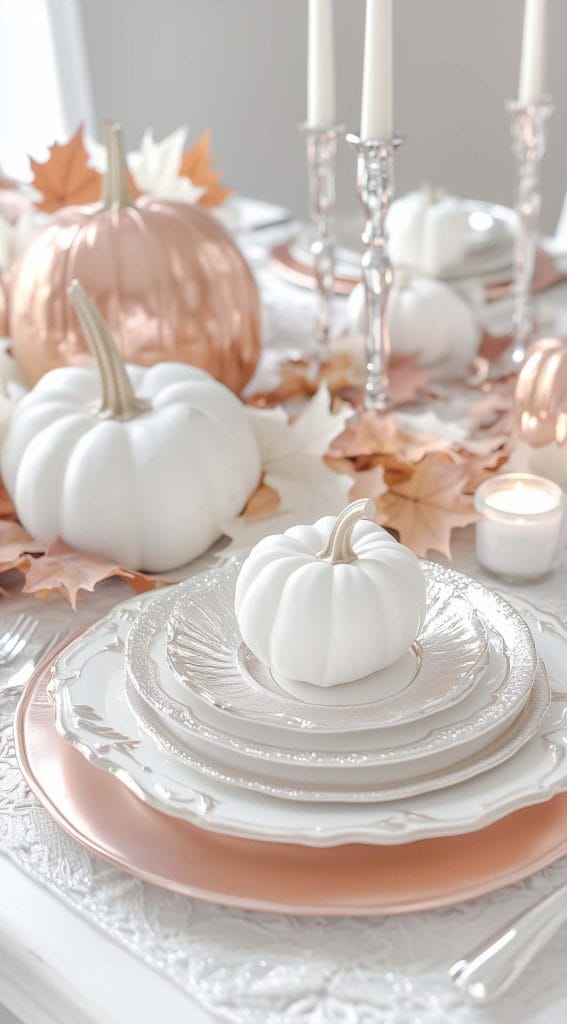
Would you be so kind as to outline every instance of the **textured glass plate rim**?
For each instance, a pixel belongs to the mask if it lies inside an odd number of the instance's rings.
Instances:
[[[517,773],[509,779],[510,761],[495,769],[496,775],[505,773],[505,790],[495,797],[493,787],[486,788],[487,775],[436,794],[413,798],[413,809],[395,808],[391,805],[368,805],[372,812],[372,820],[355,824],[337,820],[324,826],[314,824],[316,813],[324,807],[336,810],[332,805],[314,805],[304,826],[281,824],[283,802],[257,796],[258,801],[278,806],[278,827],[267,830],[265,817],[262,824],[243,825],[242,820],[227,817],[226,805],[238,799],[238,791],[214,784],[215,798],[193,790],[189,799],[185,782],[183,804],[171,802],[166,813],[186,820],[206,830],[235,837],[319,847],[358,843],[373,845],[397,845],[422,839],[464,834],[477,831],[522,808],[547,801],[567,789],[567,733],[564,728],[552,727],[546,732],[540,731],[517,756],[530,753],[529,771],[519,790]],[[109,748],[96,733],[79,738],[75,731],[76,724],[68,698],[68,687],[80,678],[81,673],[66,664],[75,648],[82,649],[93,632],[103,630],[108,640],[107,649],[116,655],[124,646],[118,635],[121,628],[134,620],[137,613],[144,605],[144,598],[132,598],[82,634],[78,642],[69,644],[59,659],[49,687],[50,695],[55,704],[55,722],[58,732],[92,764],[116,776],[136,795],[153,807],[163,812],[163,794],[158,798],[148,789],[150,776],[146,766],[138,764],[130,749],[118,751],[119,763],[109,763],[106,754]],[[432,801],[439,806],[448,800],[452,803],[449,819],[425,813]],[[567,697],[561,693],[553,694],[552,703],[560,712],[561,721],[567,712]],[[563,643],[567,642],[567,628],[554,617],[554,630]],[[463,793],[481,783],[482,790],[464,797],[474,805],[464,814]],[[140,733],[132,716],[132,724],[136,737]],[[531,607],[527,611],[539,623]],[[551,758],[551,766],[546,764],[544,775],[544,761]],[[357,811],[364,812],[364,805],[357,805]],[[192,803],[201,801],[197,810]],[[291,805],[302,808],[303,814],[306,805]],[[518,598],[521,608],[526,605]],[[134,746],[141,746],[138,738]]]
[[[192,753],[190,747],[182,747],[139,695],[126,677],[125,686],[126,699],[140,727],[162,751],[165,757],[171,757],[204,775],[225,784],[256,792],[278,799],[307,802],[364,803],[380,803],[429,793],[450,787],[486,772],[514,756],[537,732],[549,707],[551,696],[544,664],[539,662],[528,701],[502,734],[490,741],[481,751],[466,757],[449,767],[428,773],[422,768],[419,780],[387,784],[381,787],[372,788],[367,784],[359,784],[355,787],[323,785],[302,788],[276,780],[263,779],[249,773],[236,774],[234,769],[204,758],[200,753]]]
[[[459,593],[459,598],[469,605],[477,634],[478,654],[476,663],[460,674],[460,678],[446,689],[440,698],[431,697],[408,715],[395,710],[401,701],[395,697],[390,699],[391,711],[383,700],[348,707],[348,725],[346,721],[345,707],[306,704],[284,692],[275,683],[276,689],[264,685],[263,676],[270,676],[269,669],[252,655],[246,675],[238,670],[240,637],[235,642],[233,655],[240,682],[249,684],[250,690],[245,706],[242,700],[238,706],[231,704],[228,696],[208,687],[207,683],[188,676],[183,660],[183,652],[171,636],[177,608],[182,616],[184,604],[212,589],[209,579],[213,578],[229,592],[234,589],[239,563],[235,561],[212,571],[202,581],[197,577],[182,584],[171,612],[171,622],[167,648],[168,665],[180,684],[190,693],[222,714],[266,726],[291,731],[332,733],[385,729],[411,723],[456,705],[470,693],[478,681],[488,662],[488,635],[480,617],[472,607],[466,593]],[[452,571],[423,560],[424,571],[432,582],[453,592],[467,578],[458,573],[458,581],[448,576]],[[266,711],[256,708],[257,698],[252,687],[259,686],[270,705]],[[126,661],[136,686],[138,672],[132,670],[134,640],[127,646]],[[427,650],[421,647],[425,665],[421,670],[425,676],[425,686],[432,671],[425,658]],[[157,696],[140,691],[147,703],[155,704]],[[233,613],[227,629],[238,632],[235,617]],[[133,630],[137,640],[142,630],[140,622]],[[146,621],[151,622],[151,607],[143,613]],[[432,630],[435,624],[426,618],[425,626]],[[440,656],[433,646],[433,658]],[[415,678],[410,687],[416,691]],[[377,720],[368,720],[371,712]],[[163,594],[160,598],[169,603]]]
[[[203,742],[265,761],[310,766],[344,768],[360,766],[370,767],[424,758],[479,738],[496,724],[502,725],[521,711],[529,693],[537,663],[534,645],[528,630],[518,616],[515,620],[507,611],[508,628],[515,624],[514,644],[508,647],[496,629],[492,630],[502,641],[506,667],[496,689],[487,695],[486,703],[463,719],[435,727],[435,717],[424,717],[425,735],[411,742],[402,741],[396,746],[387,747],[369,745],[366,750],[322,751],[315,748],[318,733],[314,733],[312,747],[308,750],[284,746],[281,742],[271,743],[234,736],[229,727],[226,731],[202,721],[193,704],[183,704],[165,695],[160,687],[160,666],[149,653],[155,638],[163,639],[170,611],[177,601],[175,590],[154,597],[135,619],[126,642],[125,672],[146,705],[169,720],[174,720],[191,735],[198,735]],[[525,633],[529,639],[529,648],[534,654],[525,670],[530,672],[517,692],[513,690],[508,704],[502,704],[500,695],[513,673],[521,679],[522,672],[516,649]],[[388,743],[390,729],[369,730],[374,738],[379,732]],[[188,694],[188,700],[198,700],[198,695]],[[484,671],[483,679],[489,670],[489,664]],[[518,622],[523,628],[520,636]],[[461,703],[454,705],[458,712]]]

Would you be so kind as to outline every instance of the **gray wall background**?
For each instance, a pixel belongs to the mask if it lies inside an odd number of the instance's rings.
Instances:
[[[129,146],[137,143],[145,126],[153,126],[158,137],[186,122],[194,139],[207,126],[213,131],[213,152],[227,182],[242,193],[284,203],[299,215],[306,210],[304,146],[295,126],[305,115],[306,39],[306,0],[81,0],[96,114],[121,120]],[[395,0],[395,121],[408,138],[396,161],[399,193],[426,180],[460,194],[509,203],[513,195],[508,116],[503,103],[517,91],[524,0]],[[544,226],[550,230],[555,224],[567,186],[567,0],[549,0],[548,86],[557,104],[544,171]],[[364,15],[364,0],[335,0],[338,115],[350,129],[358,130],[359,120]],[[355,209],[353,156],[345,143],[340,154],[338,189],[340,207],[347,214]]]

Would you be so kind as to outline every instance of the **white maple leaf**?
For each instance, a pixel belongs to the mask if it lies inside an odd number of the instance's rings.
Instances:
[[[245,554],[263,537],[281,532],[298,523],[312,523],[322,515],[337,514],[346,505],[353,480],[349,474],[338,474],[327,466],[323,459],[335,437],[343,431],[348,417],[351,413],[349,408],[333,414],[330,410],[330,396],[327,385],[323,385],[295,421],[290,423],[282,409],[267,411],[249,410],[250,419],[255,432],[261,456],[265,483],[276,491],[281,502],[275,514],[251,520],[239,515],[223,524],[223,531],[232,541],[218,554],[222,558]]]
[[[149,128],[144,132],[139,149],[127,153],[127,164],[140,190],[158,197],[183,201],[191,204],[196,203],[206,190],[202,187],[196,185],[186,176],[179,175],[179,170],[186,143],[188,131],[185,126],[181,126],[159,142],[154,139],[153,129]],[[106,148],[89,138],[86,142],[91,164],[103,174],[106,169]]]

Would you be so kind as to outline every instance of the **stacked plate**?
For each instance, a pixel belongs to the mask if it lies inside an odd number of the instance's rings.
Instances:
[[[468,219],[465,251],[462,259],[443,275],[444,279],[456,284],[460,281],[474,279],[488,286],[511,279],[515,234],[515,214],[509,207],[478,200],[462,200],[461,206]],[[273,267],[282,274],[296,283],[312,287],[313,259],[311,252],[312,229],[306,226],[293,242],[285,246],[279,246],[273,253]],[[336,258],[337,291],[348,291],[360,277],[360,261],[362,251],[360,237],[360,217],[337,224],[337,234],[342,243],[337,248]]]
[[[428,583],[428,611],[423,630],[411,651],[396,665],[362,681],[325,691],[305,684],[281,684],[241,641],[232,605],[239,565],[213,570],[166,591],[126,602],[72,643],[57,659],[50,686],[59,732],[95,764],[117,776],[142,799],[158,809],[209,830],[246,838],[326,846],[349,842],[387,844],[478,829],[524,805],[544,800],[567,785],[561,732],[554,743],[549,740],[562,723],[567,704],[557,696],[551,704],[546,673],[525,620],[499,596],[462,575],[431,563],[423,563]]]

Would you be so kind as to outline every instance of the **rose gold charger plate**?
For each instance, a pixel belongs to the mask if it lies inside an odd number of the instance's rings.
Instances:
[[[270,264],[273,270],[289,282],[304,288],[316,289],[317,284],[314,268],[296,257],[292,250],[292,243],[276,245],[270,252]],[[538,293],[566,280],[567,275],[557,266],[552,255],[539,247],[536,254],[532,291]],[[506,274],[502,281],[496,281],[485,285],[485,298],[489,303],[510,296],[512,283]],[[351,277],[345,277],[337,274],[335,280],[335,293],[341,295],[349,295],[357,282]]]
[[[252,910],[300,914],[355,915],[393,914],[436,908],[478,896],[520,880],[567,853],[567,794],[518,812],[476,833],[385,847],[354,844],[323,849],[235,839],[206,832],[180,820],[159,813],[135,797],[117,778],[94,767],[56,733],[52,704],[46,692],[53,657],[37,670],[20,702],[15,719],[16,751],[21,770],[31,789],[58,824],[88,850],[138,878],[188,896]]]

